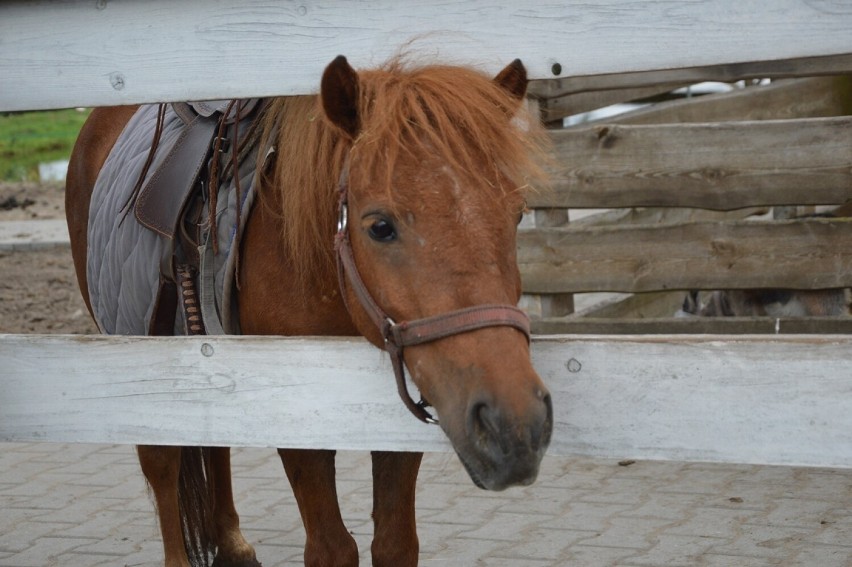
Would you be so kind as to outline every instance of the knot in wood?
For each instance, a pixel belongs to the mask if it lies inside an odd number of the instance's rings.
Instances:
[[[715,256],[728,256],[733,255],[736,251],[736,244],[730,240],[722,239],[715,239],[710,242],[711,253]]]
[[[611,149],[616,143],[618,136],[618,132],[617,128],[609,126],[605,126],[598,128],[596,132],[599,146],[604,149]]]
[[[701,171],[701,175],[703,179],[712,182],[717,182],[728,176],[727,172],[720,168],[706,168]]]

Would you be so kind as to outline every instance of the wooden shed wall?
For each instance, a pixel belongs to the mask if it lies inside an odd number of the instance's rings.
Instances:
[[[544,295],[538,326],[544,332],[602,332],[744,332],[748,329],[776,330],[776,323],[750,320],[726,321],[671,320],[684,294],[647,294],[647,301],[630,297],[619,310],[609,302],[580,314],[571,314],[571,293],[604,291],[640,293],[676,290],[773,288],[794,289],[846,288],[852,286],[852,220],[852,55],[839,56],[788,61],[786,65],[760,63],[659,71],[535,82],[531,90],[544,121],[551,128],[555,159],[552,188],[533,194],[529,204],[545,222],[521,232],[519,257],[527,292]],[[633,100],[642,107],[620,115],[565,127],[563,117]],[[710,79],[738,83],[730,92],[686,97],[672,93],[696,81]],[[785,329],[831,332],[851,328],[846,321],[810,321],[806,324],[783,325]],[[793,218],[817,209],[837,210],[838,218]],[[584,209],[605,209],[592,216],[577,215]],[[548,309],[555,301],[562,311]]]

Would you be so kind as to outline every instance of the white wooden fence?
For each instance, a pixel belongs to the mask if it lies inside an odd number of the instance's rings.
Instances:
[[[38,2],[7,0],[0,2],[0,110],[16,110],[309,93],[317,88],[323,67],[339,54],[345,54],[356,68],[380,63],[413,39],[413,51],[441,61],[476,64],[495,71],[519,56],[536,79],[546,79],[825,56],[852,52],[852,4],[836,0],[715,0],[547,2],[500,0],[371,0],[354,3],[347,0],[288,1],[248,0],[147,0],[60,0]]]
[[[643,72],[756,62],[822,61],[824,57],[851,54],[852,5],[830,0],[778,0],[768,3],[737,0],[562,3],[558,5],[491,0],[460,0],[444,2],[336,1],[309,2],[120,0],[32,2],[10,0],[0,3],[0,111],[146,102],[294,94],[315,91],[323,68],[336,54],[346,54],[357,68],[379,63],[412,38],[417,55],[495,70],[516,57],[522,58],[536,79],[561,78],[558,87],[569,91],[573,75],[605,83],[607,74],[631,72],[640,85]],[[449,450],[439,430],[414,421],[396,398],[391,372],[383,354],[361,341],[243,337],[171,339],[0,335],[0,440],[279,446],[355,449]],[[553,392],[556,420],[552,453],[565,454],[852,467],[852,335],[771,337],[571,336],[535,338],[533,361]]]
[[[0,359],[4,360],[0,388],[0,441],[42,441],[176,444],[444,451],[450,448],[440,429],[415,421],[398,399],[388,358],[363,340],[265,338],[261,337],[135,338],[16,335],[0,339]],[[552,391],[556,422],[550,454],[582,454],[626,458],[700,460],[852,467],[852,378],[850,368],[851,336],[710,338],[712,337],[536,337],[533,350],[534,365]]]

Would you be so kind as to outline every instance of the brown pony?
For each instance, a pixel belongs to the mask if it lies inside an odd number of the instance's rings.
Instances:
[[[259,203],[252,209],[242,242],[239,273],[239,321],[242,333],[264,335],[361,335],[382,349],[392,331],[377,326],[366,294],[387,317],[383,322],[426,320],[428,328],[445,314],[458,327],[483,305],[485,323],[405,344],[404,363],[418,389],[434,408],[441,425],[476,485],[493,491],[533,482],[550,437],[553,417],[549,394],[530,363],[528,336],[513,310],[522,292],[516,260],[516,229],[529,181],[540,173],[535,159],[542,154],[541,138],[530,123],[516,118],[526,90],[526,70],[517,60],[492,79],[465,68],[438,66],[411,67],[397,59],[376,70],[357,72],[340,56],[323,73],[320,96],[282,98],[271,102],[264,111],[265,135],[277,149],[260,176]],[[215,552],[215,566],[257,566],[256,554],[241,534],[232,496],[228,448],[209,448],[200,453],[177,447],[140,446],[137,453],[157,504],[167,567],[204,563]],[[279,449],[306,529],[306,565],[358,565],[358,549],[341,518],[335,488],[334,451]],[[414,487],[422,453],[374,452],[373,459],[375,533],[371,551],[374,566],[417,565],[419,551],[414,512]],[[73,153],[67,181],[67,213],[77,276],[87,304],[86,257],[89,202],[98,172],[135,107],[96,109],[82,130]],[[349,221],[337,235],[338,255],[352,260],[340,282],[336,266],[335,225],[342,210]],[[206,463],[206,483],[189,490],[201,477],[188,474],[193,462]],[[342,178],[347,202],[339,209],[338,184]],[[204,500],[209,500],[210,520],[204,520]],[[187,501],[190,491],[202,504]]]

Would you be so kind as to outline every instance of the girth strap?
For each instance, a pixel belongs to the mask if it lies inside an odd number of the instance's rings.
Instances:
[[[198,247],[199,265],[199,306],[205,328],[205,335],[222,335],[226,334],[221,322],[219,314],[216,308],[215,299],[215,260],[211,244],[203,244]],[[223,310],[228,308],[223,306]]]

